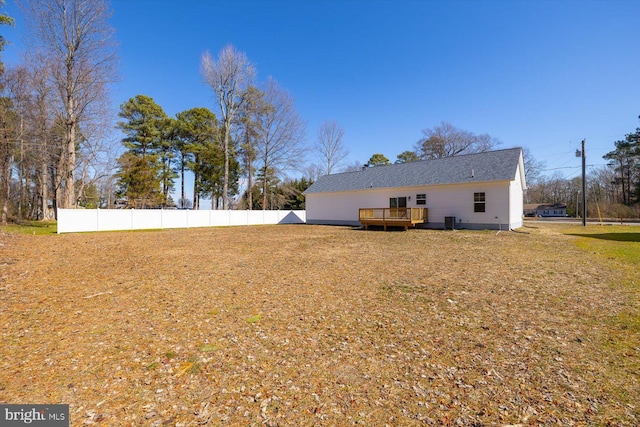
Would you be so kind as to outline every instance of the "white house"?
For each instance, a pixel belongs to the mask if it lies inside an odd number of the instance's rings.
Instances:
[[[558,203],[548,203],[544,204],[524,204],[524,213],[525,217],[566,217],[567,215],[566,211],[567,207],[566,204]]]
[[[480,153],[382,166],[369,167],[359,171],[327,175],[321,177],[305,191],[306,199],[306,222],[310,224],[359,225],[359,208],[428,208],[428,221],[418,226],[433,228],[444,228],[446,216],[450,223],[455,216],[455,227],[471,229],[513,229],[523,226],[523,192],[526,188],[522,148],[513,148]]]

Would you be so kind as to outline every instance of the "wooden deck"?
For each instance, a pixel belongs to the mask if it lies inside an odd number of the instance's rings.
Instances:
[[[428,208],[359,208],[359,221],[367,230],[369,225],[383,226],[385,232],[388,226],[393,226],[404,227],[406,231],[410,227],[415,227],[416,224],[428,222]]]

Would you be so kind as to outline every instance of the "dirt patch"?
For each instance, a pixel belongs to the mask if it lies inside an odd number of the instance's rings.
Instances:
[[[627,304],[623,294],[613,286],[617,272],[574,246],[570,238],[541,227],[525,233],[415,230],[407,232],[361,231],[338,227],[302,226],[260,226],[250,227],[42,236],[0,235],[0,324],[2,329],[0,401],[7,403],[70,403],[72,425],[186,425],[227,423],[243,425],[412,425],[535,425],[634,424],[639,410],[624,397],[638,394],[638,372],[631,372],[622,385],[601,356],[607,320]]]

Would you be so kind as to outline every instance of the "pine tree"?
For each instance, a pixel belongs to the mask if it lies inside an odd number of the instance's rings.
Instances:
[[[166,137],[167,117],[163,110],[152,98],[142,95],[138,95],[122,104],[119,116],[127,121],[118,122],[118,126],[127,136],[121,141],[128,150],[118,160],[120,167],[118,177],[119,195],[127,198],[131,207],[150,207],[167,204],[168,198],[168,188],[172,178],[166,174]]]

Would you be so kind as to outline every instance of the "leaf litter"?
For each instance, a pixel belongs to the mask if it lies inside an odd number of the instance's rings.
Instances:
[[[640,410],[634,400],[640,390],[638,372],[630,370],[620,377],[606,354],[611,318],[630,304],[629,295],[615,287],[616,271],[573,245],[570,238],[545,228],[534,229],[528,234],[482,231],[435,231],[381,232],[317,226],[260,226],[250,227],[49,236],[0,235],[0,324],[2,328],[0,399],[2,403],[69,403],[73,425],[322,425],[637,425]],[[638,367],[639,351],[628,350],[625,366]]]

